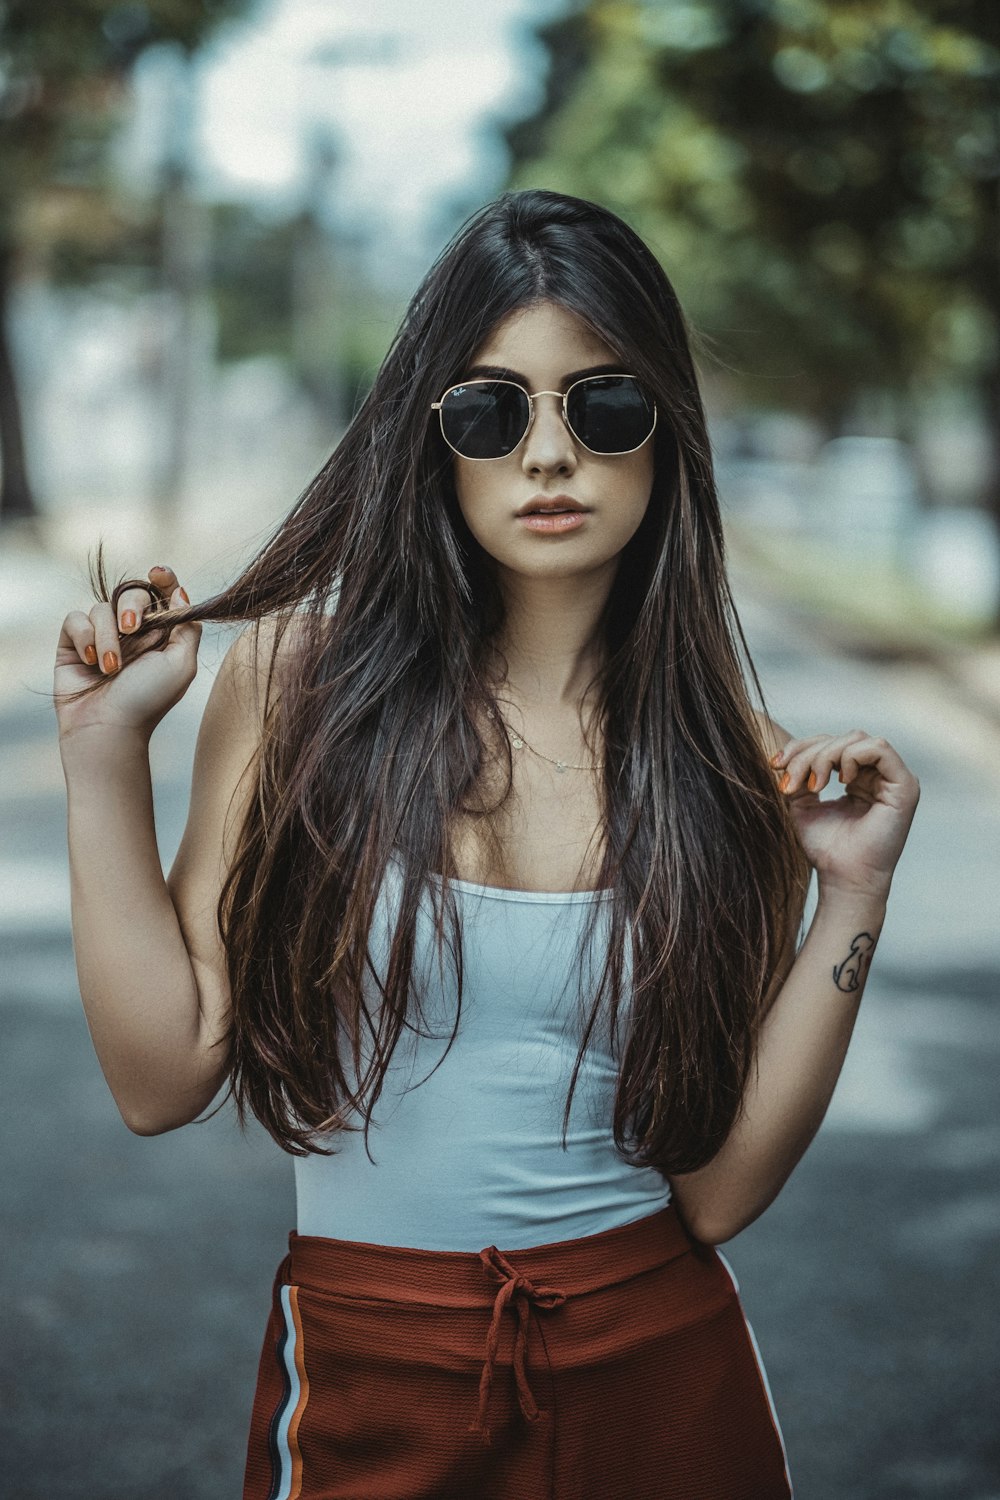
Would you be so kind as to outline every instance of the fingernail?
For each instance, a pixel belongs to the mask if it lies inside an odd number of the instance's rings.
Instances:
[[[842,772],[838,772],[838,778],[840,782],[846,784],[845,778]]]
[[[129,609],[124,611],[121,618],[122,629],[129,632],[135,628],[136,618],[134,611]]]
[[[790,784],[790,772],[785,771],[779,783],[779,789],[783,792],[787,791]]]
[[[779,764],[781,760],[783,752],[780,750],[773,754],[770,760],[770,765],[776,768]]]
[[[183,587],[179,588],[179,593],[181,597],[185,603],[190,604],[190,599],[187,593]]]
[[[94,665],[97,663],[97,655],[96,648],[92,645],[87,645],[84,650],[84,658],[87,664]]]
[[[815,772],[811,771],[807,779],[807,786],[810,791],[816,791],[817,777]]]
[[[167,572],[171,570],[163,565],[154,565],[149,571],[156,571]]]
[[[103,666],[106,673],[112,673],[118,670],[119,663],[117,654],[109,650],[104,653],[103,659]]]

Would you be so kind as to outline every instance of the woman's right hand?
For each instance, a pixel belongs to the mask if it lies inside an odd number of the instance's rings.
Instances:
[[[161,649],[137,647],[137,654],[123,667],[119,635],[133,633],[154,604],[145,589],[124,590],[117,603],[117,619],[110,603],[99,601],[87,613],[74,609],[64,617],[57,646],[54,673],[54,693],[70,694],[93,682],[97,672],[106,677],[102,689],[68,703],[54,698],[61,745],[84,729],[144,735],[147,739],[157,724],[185,693],[197,673],[197,654],[203,626],[199,620],[174,625],[167,642]],[[175,609],[190,603],[171,568],[153,567],[147,576]]]

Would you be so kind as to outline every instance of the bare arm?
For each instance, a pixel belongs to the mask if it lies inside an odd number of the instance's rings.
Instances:
[[[86,733],[62,751],[67,793],[73,941],[79,985],[91,1037],[109,1087],[128,1127],[139,1134],[151,1134],[195,1116],[213,1097],[222,1078],[219,1058],[207,1049],[208,1030],[192,962],[165,881],[155,837],[148,743],[143,736],[118,734],[112,744]]]
[[[761,1030],[741,1115],[717,1156],[700,1170],[670,1179],[679,1211],[693,1234],[707,1243],[723,1243],[755,1220],[772,1203],[820,1127],[842,1069],[861,1002],[873,953],[883,926],[891,878],[919,797],[919,785],[890,745],[858,731],[839,737],[824,735],[794,742],[782,727],[770,724],[770,749],[783,747],[789,778],[783,789],[800,800],[797,819],[805,850],[818,875],[818,903],[807,935],[771,1002]],[[854,794],[820,804],[818,795],[835,767],[842,765]]]
[[[699,1171],[670,1179],[679,1209],[694,1236],[708,1243],[720,1243],[733,1237],[763,1213],[779,1192],[820,1128],[842,1068],[861,1002],[872,952],[884,922],[885,898],[849,899],[821,893],[808,934],[763,1024],[741,1116],[717,1156]]]
[[[98,1059],[124,1121],[136,1133],[148,1135],[175,1128],[197,1117],[212,1102],[229,1069],[225,1046],[214,1045],[226,1034],[228,999],[224,954],[216,930],[215,909],[230,854],[224,839],[227,816],[239,817],[250,778],[242,776],[260,741],[242,675],[248,664],[248,633],[243,633],[227,652],[212,688],[198,735],[188,822],[170,881],[165,879],[156,842],[148,750],[150,730],[105,713],[103,721],[63,725],[60,746],[66,783],[73,939],[81,997]],[[121,670],[121,685],[144,670],[141,657]],[[103,654],[100,631],[110,628],[98,615],[98,650]],[[100,704],[101,693],[80,704]]]

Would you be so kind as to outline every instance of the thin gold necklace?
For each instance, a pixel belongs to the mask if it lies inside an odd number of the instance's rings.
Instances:
[[[539,758],[554,766],[558,772],[562,773],[569,769],[585,771],[596,771],[604,768],[603,762],[588,766],[582,766],[549,757],[538,751],[510,726],[506,719],[501,715],[502,720],[510,734],[511,742],[514,749],[526,749]],[[491,709],[487,711],[492,719],[496,717],[495,710]]]

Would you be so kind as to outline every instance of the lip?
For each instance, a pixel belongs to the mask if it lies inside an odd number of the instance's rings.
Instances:
[[[526,514],[518,517],[522,526],[535,532],[553,534],[560,534],[578,529],[584,525],[587,512],[581,509],[564,512],[558,512],[549,514],[539,513]]]
[[[539,493],[535,495],[521,505],[515,513],[519,517],[523,517],[533,512],[546,513],[553,511],[563,511],[586,512],[588,508],[584,506],[574,498],[565,494],[548,495]]]

